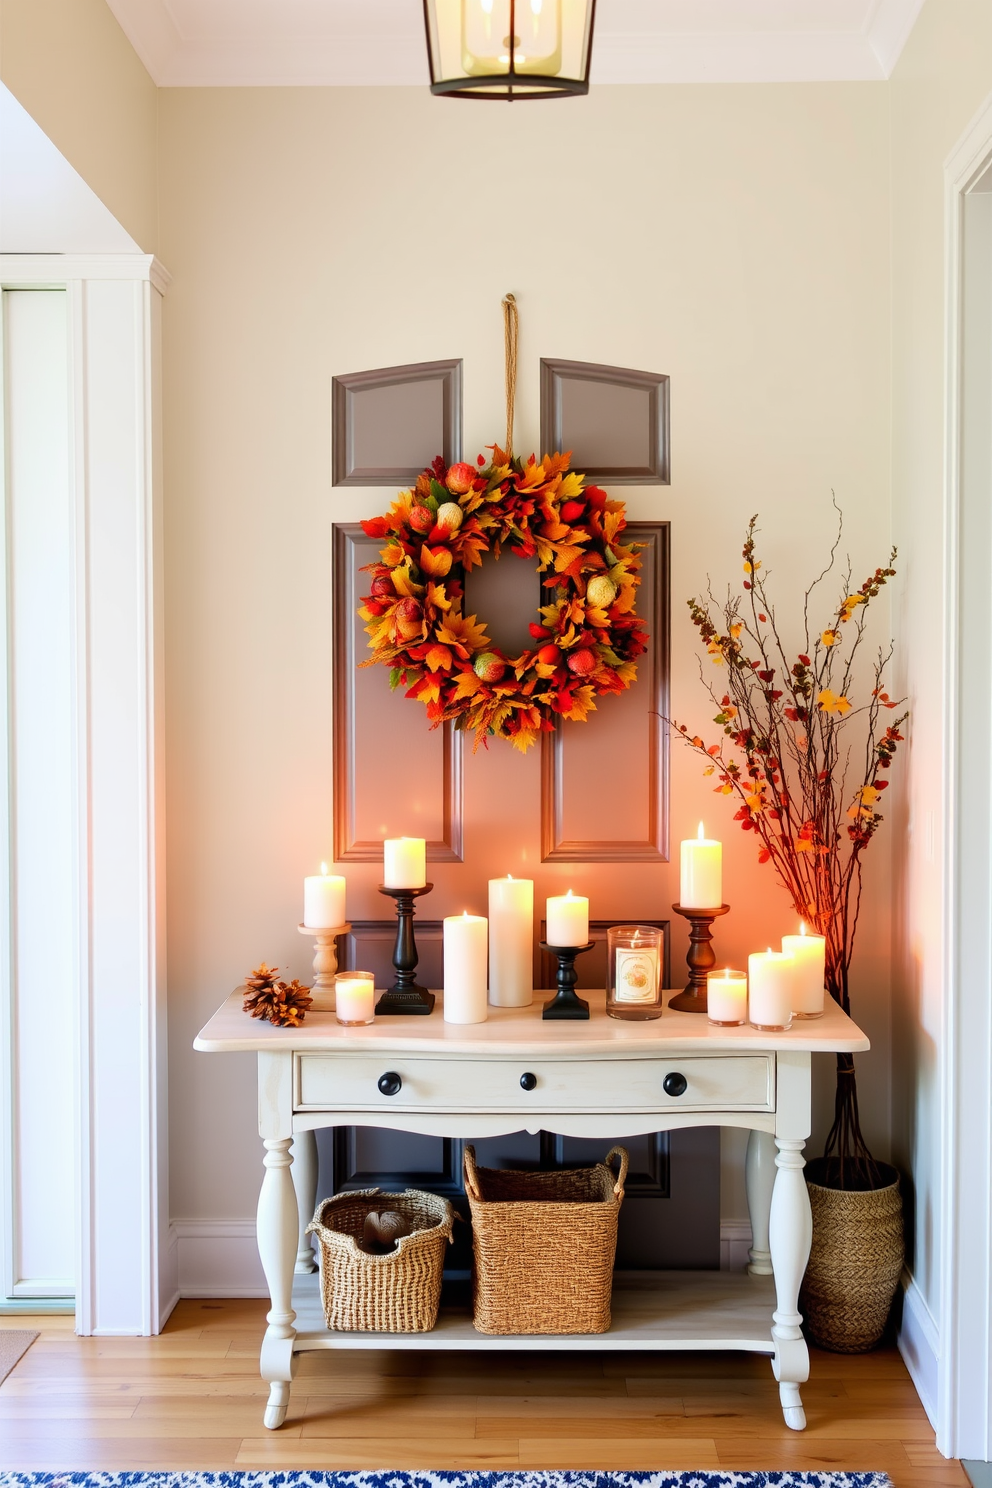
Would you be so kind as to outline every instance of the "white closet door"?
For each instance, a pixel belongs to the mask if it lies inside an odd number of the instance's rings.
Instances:
[[[6,616],[6,837],[2,1024],[0,1031],[3,1172],[0,1299],[67,1297],[74,1292],[75,1132],[75,742],[73,734],[73,591],[69,428],[70,408],[66,292],[54,290],[16,290],[3,293],[3,414]]]

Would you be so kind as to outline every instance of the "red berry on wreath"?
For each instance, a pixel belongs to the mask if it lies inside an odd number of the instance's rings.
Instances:
[[[442,541],[457,531],[462,524],[464,513],[457,502],[446,502],[439,507],[435,517],[435,530]],[[468,465],[463,468],[469,470]]]
[[[398,636],[405,641],[421,634],[423,621],[422,607],[417,600],[411,597],[407,597],[400,601],[395,610],[395,623]]]
[[[410,525],[416,531],[423,534],[428,533],[434,524],[434,516],[429,508],[420,504],[416,504],[412,507],[410,515]]]
[[[537,661],[545,665],[557,666],[561,658],[561,654],[557,645],[553,644],[549,644],[540,648],[536,655]]]
[[[573,499],[565,502],[561,507],[560,514],[562,521],[571,524],[577,521],[584,514],[586,502]]]
[[[395,590],[392,579],[389,575],[378,575],[372,580],[371,587],[371,592],[374,596],[381,597],[386,597],[394,595]]]
[[[466,494],[471,488],[475,477],[475,473],[470,465],[460,461],[449,468],[445,481],[448,490],[455,494]]]
[[[587,676],[595,670],[597,663],[596,655],[591,651],[586,649],[580,649],[569,655],[567,659],[568,669],[578,676]]]
[[[531,622],[528,627],[531,637],[536,640],[541,640],[547,637],[550,633],[547,627]]]
[[[476,675],[483,681],[489,683],[497,683],[505,673],[506,667],[505,660],[496,652],[482,652],[476,657],[473,665]]]

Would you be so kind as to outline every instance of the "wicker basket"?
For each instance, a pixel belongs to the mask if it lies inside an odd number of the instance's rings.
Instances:
[[[429,1331],[436,1325],[446,1242],[451,1242],[454,1217],[450,1203],[436,1196],[416,1189],[392,1194],[378,1189],[341,1193],[320,1203],[307,1230],[319,1239],[322,1301],[327,1327],[334,1330],[404,1333]],[[356,1237],[361,1236],[366,1214],[388,1208],[405,1216],[412,1232],[398,1239],[395,1250],[383,1255],[370,1255],[359,1246]]]
[[[475,1328],[485,1334],[594,1334],[608,1331],[618,1217],[628,1166],[628,1153],[621,1147],[612,1148],[605,1162],[588,1169],[530,1172],[477,1168],[473,1146],[465,1147],[464,1176],[473,1225],[473,1283]],[[619,1176],[615,1179],[608,1164],[619,1156]]]
[[[897,1171],[884,1163],[877,1165],[893,1180],[884,1187],[868,1190],[842,1190],[817,1184],[818,1163],[808,1165],[814,1179],[806,1178],[813,1219],[812,1248],[799,1303],[814,1343],[833,1352],[858,1353],[871,1349],[883,1336],[903,1264],[904,1254],[902,1208]]]

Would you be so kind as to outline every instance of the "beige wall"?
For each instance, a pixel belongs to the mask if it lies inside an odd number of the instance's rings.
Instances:
[[[165,307],[169,731],[169,938],[174,1216],[228,1218],[252,1213],[259,1174],[250,1061],[193,1055],[191,1037],[236,979],[259,957],[306,971],[297,925],[301,879],[331,843],[329,544],[331,523],[381,511],[391,493],[329,488],[329,382],[334,373],[437,357],[464,357],[468,456],[502,433],[501,294],[513,288],[522,314],[518,445],[536,445],[540,355],[603,361],[671,374],[673,485],[623,491],[632,515],[672,519],[674,712],[702,726],[708,717],[683,600],[706,583],[740,576],[740,534],[752,511],[762,513],[763,543],[786,609],[830,542],[830,488],[844,506],[855,572],[874,566],[889,546],[889,297],[888,104],[884,85],[600,88],[590,98],[510,111],[432,100],[424,90],[165,90],[161,96],[161,255],[175,279]],[[689,757],[674,755],[672,840],[693,830],[700,814],[725,838],[732,913],[721,928],[721,948],[732,961],[793,927],[786,901]],[[855,981],[856,1007],[876,1045],[863,1062],[867,1124],[882,1153],[888,1149],[888,837],[875,848]],[[356,870],[349,914],[379,914],[374,868]],[[658,867],[643,882],[660,913],[677,897],[674,872]],[[495,749],[469,766],[505,783],[505,762]],[[742,1189],[730,1166],[724,1213],[742,1213]]]
[[[157,90],[104,0],[0,0],[0,78],[145,252],[157,249]]]
[[[912,746],[902,780],[906,788],[895,825],[906,851],[899,854],[896,882],[894,1049],[894,1158],[905,1172],[912,1173],[915,1196],[911,1244],[911,1269],[929,1307],[939,1324],[937,1225],[940,1123],[937,1072],[942,1006],[941,856],[943,831],[941,742],[945,595],[942,586],[944,445],[944,233],[943,162],[992,88],[992,10],[984,0],[928,0],[890,83],[892,115],[893,277],[893,528],[907,580],[895,617],[902,681],[913,711]]]

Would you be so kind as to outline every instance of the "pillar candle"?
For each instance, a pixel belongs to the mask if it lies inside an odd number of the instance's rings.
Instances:
[[[790,1027],[792,1015],[792,996],[795,972],[795,958],[784,952],[775,952],[770,949],[764,953],[751,953],[748,959],[748,984],[749,1018],[751,1025],[762,1030],[781,1031]]]
[[[390,888],[420,888],[426,885],[426,844],[424,839],[404,837],[399,839],[387,839],[384,843],[384,886]]]
[[[345,923],[345,900],[346,880],[340,876],[328,875],[326,863],[321,863],[321,874],[304,877],[304,909],[303,922],[306,927],[324,929],[335,928]]]
[[[718,841],[705,839],[703,823],[699,823],[698,838],[682,840],[681,846],[680,905],[683,909],[714,909],[722,906],[722,844]]]
[[[443,921],[443,979],[444,989],[443,1008],[445,1021],[460,1024],[473,1024],[487,1021],[488,922],[483,916],[465,914],[447,917]]]
[[[710,1022],[724,1026],[744,1024],[747,1020],[747,975],[741,971],[728,969],[710,974],[707,978],[707,1009]]]
[[[530,1005],[533,993],[533,880],[507,878],[489,880],[489,1000],[494,1006],[520,1007]]]
[[[587,945],[589,938],[589,898],[574,895],[570,889],[566,895],[550,897],[546,900],[546,941],[549,946],[576,947]]]
[[[793,955],[795,962],[792,1001],[792,1011],[794,1015],[803,1018],[815,1018],[823,1015],[824,1007],[825,955],[825,937],[814,934],[807,934],[805,924],[801,923],[800,934],[784,936],[782,940],[782,950]]]
[[[374,977],[371,972],[349,971],[338,974],[335,980],[336,1017],[338,1022],[346,1025],[371,1024],[374,1020],[374,1004],[375,996]]]

